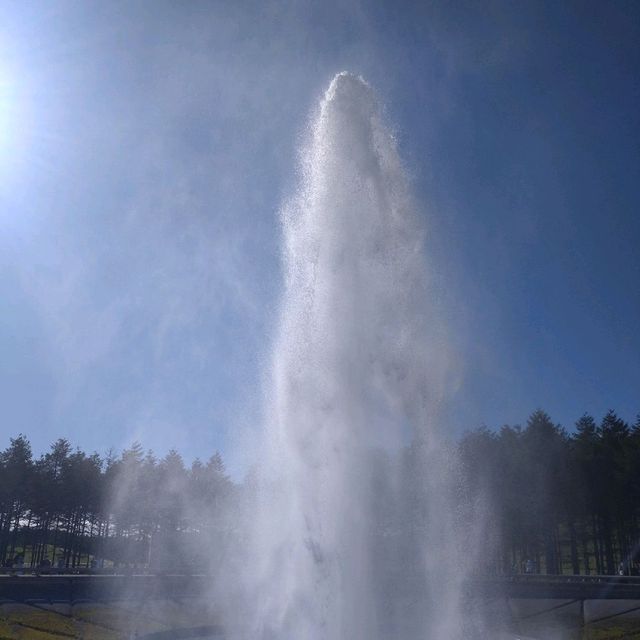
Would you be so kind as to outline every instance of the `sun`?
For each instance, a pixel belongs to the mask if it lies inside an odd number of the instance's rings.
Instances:
[[[0,67],[0,180],[6,187],[9,176],[16,173],[25,155],[25,133],[28,116],[25,102],[19,99],[18,87],[15,81],[15,77],[4,68]]]
[[[12,106],[11,93],[11,84],[8,75],[3,73],[0,69],[0,153],[5,151],[11,135],[12,124],[11,119]]]

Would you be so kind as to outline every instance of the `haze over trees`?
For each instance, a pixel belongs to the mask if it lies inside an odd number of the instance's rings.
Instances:
[[[640,416],[631,426],[610,410],[599,423],[586,413],[577,422],[571,435],[541,410],[536,410],[529,418],[524,428],[505,425],[497,431],[481,428],[465,435],[459,445],[466,478],[467,500],[476,499],[482,494],[490,500],[495,521],[494,525],[499,542],[497,556],[490,561],[498,573],[520,571],[525,560],[533,561],[536,571],[552,574],[569,573],[617,573],[620,562],[631,560],[640,550]]]
[[[34,460],[28,439],[22,435],[10,440],[10,446],[0,453],[0,562],[5,565],[23,553],[27,566],[38,566],[46,557],[55,566],[73,567],[90,566],[92,560],[105,560],[117,564],[153,565],[158,570],[168,563],[185,565],[204,564],[202,554],[211,560],[211,550],[199,547],[194,541],[197,534],[206,535],[207,540],[214,540],[222,526],[223,503],[232,498],[235,488],[226,475],[222,458],[216,453],[206,463],[196,460],[188,469],[179,454],[172,450],[160,461],[136,443],[116,458],[110,455],[103,458],[76,450],[65,439],[57,440],[46,454]]]
[[[87,455],[62,438],[53,444],[48,452],[35,459],[26,436],[18,435],[0,455],[0,563],[9,567],[22,554],[27,566],[36,567],[46,559],[55,566],[74,567],[139,565],[158,571],[176,569],[214,571],[233,545],[241,544],[246,531],[242,512],[252,488],[251,473],[244,483],[234,483],[226,473],[223,459],[217,452],[206,463],[196,459],[189,467],[175,450],[160,460],[137,443],[117,456]],[[483,572],[501,574],[524,571],[525,563],[542,573],[617,573],[620,561],[631,561],[640,550],[640,416],[631,426],[610,410],[599,422],[585,413],[570,433],[538,409],[529,418],[524,427],[506,425],[496,431],[485,427],[466,433],[457,444],[461,472],[459,497],[473,520],[474,509],[490,514]],[[381,505],[380,527],[385,528],[385,507]]]

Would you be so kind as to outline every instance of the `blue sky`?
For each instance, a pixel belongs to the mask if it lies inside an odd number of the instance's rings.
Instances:
[[[639,79],[640,8],[634,2],[575,3],[211,2],[154,2],[0,2],[0,395],[3,440],[24,431],[39,452],[60,436],[87,450],[119,449],[136,439],[161,454],[175,446],[189,459],[219,450],[242,468],[234,436],[259,419],[261,379],[269,351],[280,290],[278,207],[296,183],[296,151],[310,113],[335,72],[346,69],[362,74],[378,91],[426,219],[429,257],[457,362],[442,420],[451,434],[483,424],[521,423],[539,406],[568,428],[585,410],[599,417],[611,407],[631,421],[640,410],[640,219]]]

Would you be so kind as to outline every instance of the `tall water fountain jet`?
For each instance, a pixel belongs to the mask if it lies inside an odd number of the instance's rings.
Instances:
[[[259,496],[252,514],[254,533],[245,581],[250,597],[242,617],[243,637],[285,640],[455,639],[462,633],[459,593],[464,571],[455,564],[460,552],[454,515],[452,467],[434,427],[444,365],[439,325],[429,296],[422,218],[416,211],[392,135],[382,124],[376,97],[367,82],[347,72],[336,75],[323,99],[302,158],[301,184],[297,193],[283,208],[285,286],[267,396],[268,411],[264,469]]]

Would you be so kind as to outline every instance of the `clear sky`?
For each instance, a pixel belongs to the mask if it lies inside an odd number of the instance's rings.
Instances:
[[[640,410],[640,5],[635,2],[310,2],[20,1],[0,1],[0,394],[2,447],[19,431],[29,435],[37,453],[61,436],[87,450],[119,449],[137,439],[160,454],[175,446],[189,459],[219,450],[233,458],[232,436],[259,418],[261,376],[269,351],[280,290],[278,207],[296,183],[296,150],[310,113],[333,75],[344,68],[363,75],[377,90],[395,132],[429,230],[428,247],[456,355],[456,371],[442,420],[452,433],[484,424],[522,423],[539,406],[568,428],[585,410],[599,417],[610,407],[631,422]]]

